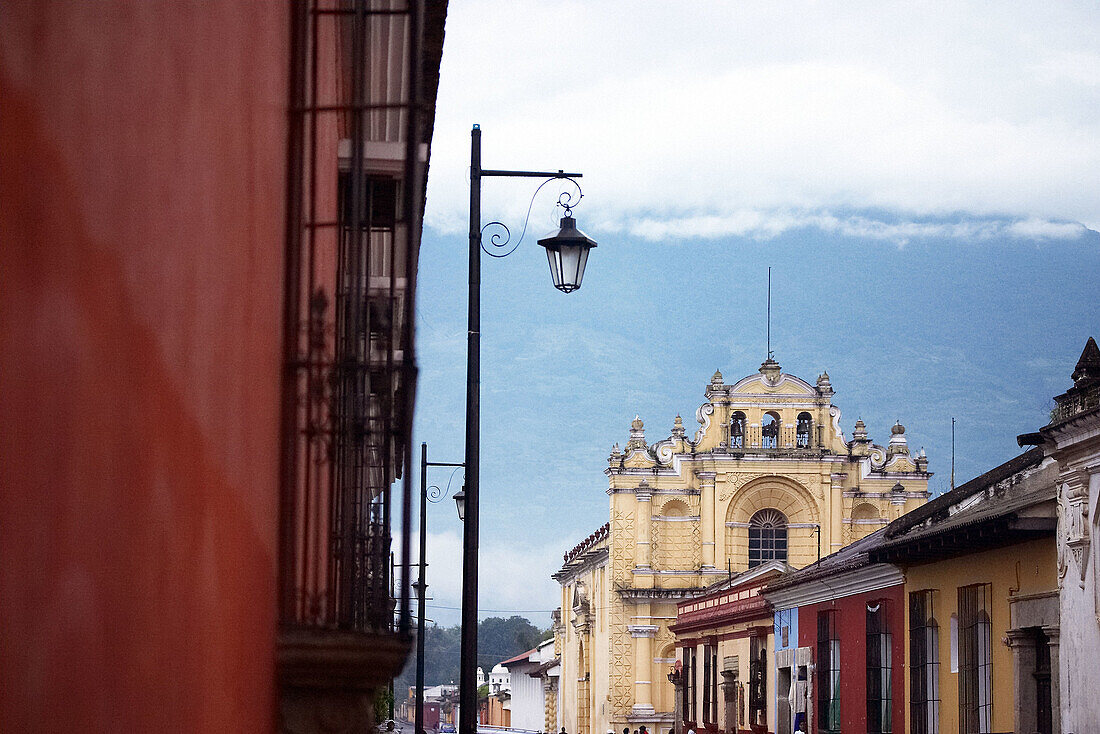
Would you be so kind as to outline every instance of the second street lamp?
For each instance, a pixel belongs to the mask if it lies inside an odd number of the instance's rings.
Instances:
[[[463,556],[461,630],[459,734],[477,734],[477,655],[478,593],[480,406],[480,257],[484,246],[481,221],[481,180],[485,177],[521,177],[545,179],[535,193],[552,180],[567,180],[577,187],[577,200],[563,193],[557,202],[566,210],[558,231],[538,241],[546,250],[554,286],[567,294],[580,287],[589,252],[597,244],[576,228],[571,209],[583,196],[575,179],[582,177],[579,173],[498,170],[481,168],[481,129],[475,124],[471,132],[467,382],[465,451],[466,483],[464,489]],[[522,233],[518,242],[500,255],[486,249],[486,253],[494,257],[502,257],[512,253],[522,240]],[[501,243],[495,235],[489,243],[496,248],[507,248],[509,241],[507,235]]]

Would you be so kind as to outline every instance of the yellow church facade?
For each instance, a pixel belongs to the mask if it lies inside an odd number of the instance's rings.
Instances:
[[[706,400],[695,413],[700,427],[690,438],[677,415],[670,437],[648,444],[642,420],[635,417],[625,447],[613,447],[608,462],[610,521],[566,554],[564,566],[553,576],[561,585],[561,610],[556,616],[556,647],[561,660],[557,718],[570,734],[598,734],[646,725],[651,734],[663,734],[673,727],[674,689],[667,677],[676,660],[675,638],[669,627],[676,622],[677,604],[719,580],[776,559],[800,568],[873,531],[927,501],[929,472],[923,451],[911,454],[903,426],[895,425],[886,447],[872,443],[862,422],[857,420],[851,439],[845,439],[827,372],[812,384],[785,372],[769,357],[757,372],[728,385],[717,371],[703,392]]]

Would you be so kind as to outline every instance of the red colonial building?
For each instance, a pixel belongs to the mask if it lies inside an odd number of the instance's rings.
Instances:
[[[788,637],[786,645],[781,638],[777,647],[777,734],[797,732],[857,732],[869,734],[900,733],[905,731],[905,611],[904,578],[900,570],[887,563],[871,563],[867,552],[880,544],[884,532],[880,530],[809,566],[769,583],[763,594],[775,610],[777,637]]]
[[[759,593],[765,585],[788,574],[791,568],[783,561],[769,561],[737,576],[712,585],[690,600],[677,604],[677,622],[671,628],[675,635],[681,669],[677,693],[677,717],[685,730],[760,733],[774,731],[775,707],[772,685],[775,670],[772,605]]]

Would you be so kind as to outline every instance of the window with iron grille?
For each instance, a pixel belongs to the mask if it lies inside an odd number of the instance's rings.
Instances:
[[[287,180],[287,228],[285,262],[279,565],[280,622],[287,628],[337,629],[390,634],[396,618],[404,631],[408,626],[408,584],[391,579],[391,498],[394,483],[401,477],[401,557],[409,557],[411,486],[408,481],[413,390],[416,375],[411,313],[427,159],[421,155],[431,137],[421,93],[422,4],[379,0],[307,0],[293,4]]]
[[[692,722],[697,722],[696,709],[697,674],[696,657],[696,647],[684,647],[683,652],[683,714],[685,719]]]
[[[991,584],[976,584],[958,588],[959,646],[959,694],[960,734],[989,734],[992,726],[992,659],[991,636]]]
[[[939,734],[939,693],[938,624],[934,616],[935,590],[923,590],[909,593],[910,699],[911,734]]]
[[[718,678],[717,647],[712,645],[704,645],[703,652],[704,681],[702,706],[704,724],[713,724],[717,722]]]
[[[1051,664],[1050,637],[1040,628],[1033,628],[1032,632],[1035,648],[1035,666],[1033,675],[1035,683],[1036,697],[1036,705],[1035,720],[1038,734],[1052,734],[1053,729],[1052,671]]]
[[[754,727],[766,727],[768,702],[767,689],[767,639],[762,637],[753,637],[750,641],[749,690],[749,699],[748,703],[750,724]]]
[[[757,511],[750,520],[749,527],[749,551],[748,564],[749,568],[753,568],[771,560],[787,561],[787,518],[780,511],[770,508]]]
[[[817,614],[817,640],[818,724],[819,730],[826,732],[840,732],[840,644],[835,611],[824,611]]]
[[[867,715],[867,734],[887,734],[891,732],[891,691],[892,655],[891,646],[892,638],[888,624],[888,608],[885,600],[868,605],[866,609]]]

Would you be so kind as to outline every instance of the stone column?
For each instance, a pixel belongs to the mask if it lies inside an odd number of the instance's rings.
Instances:
[[[653,658],[652,643],[657,629],[656,625],[629,625],[628,629],[633,639],[635,652],[635,660],[634,703],[632,709],[632,714],[653,714],[655,710],[652,701],[652,682]]]
[[[737,693],[737,683],[738,673],[736,656],[733,656],[732,669],[720,671],[723,679],[721,686],[724,698],[724,732],[738,732],[737,714],[738,710]]]
[[[697,472],[700,492],[700,518],[702,542],[702,569],[715,569],[716,551],[715,497],[715,472]]]
[[[1036,705],[1036,686],[1033,674],[1035,670],[1036,656],[1034,637],[1027,630],[1009,629],[1006,634],[1013,658],[1013,678],[1015,710],[1014,723],[1014,732],[1034,732],[1038,726],[1035,719]]]
[[[636,502],[636,523],[635,534],[636,538],[635,559],[636,568],[648,570],[652,568],[652,542],[651,537],[652,519],[651,490],[644,478],[635,492]],[[652,587],[653,583],[653,576],[648,574],[635,579],[636,585]]]

